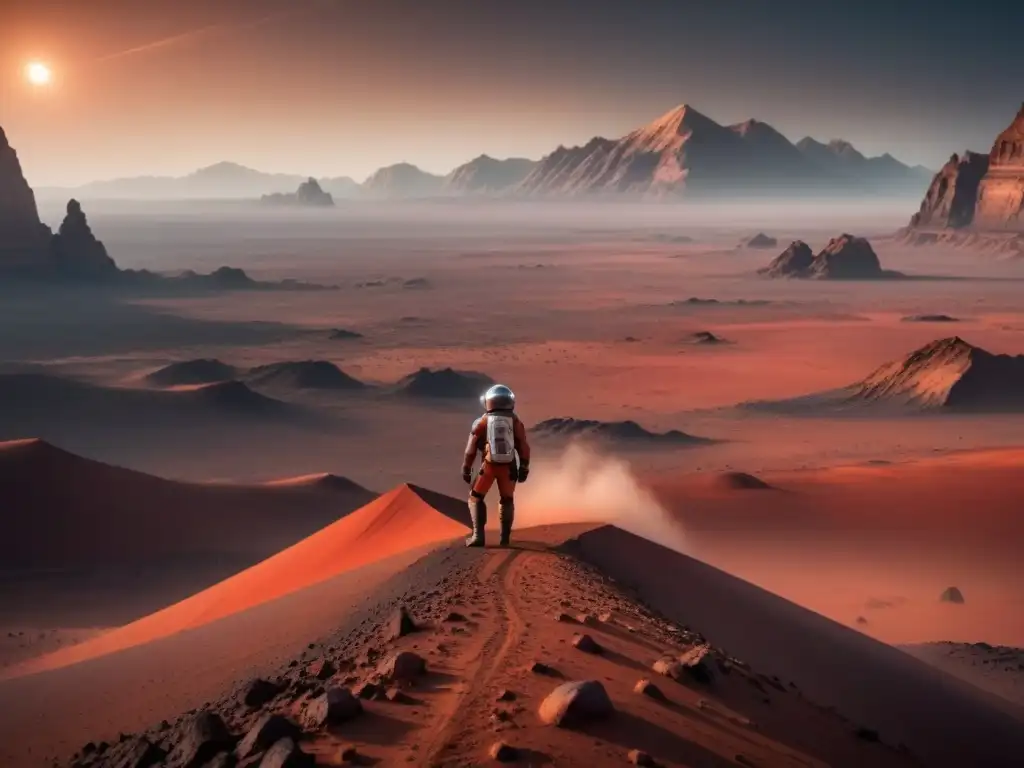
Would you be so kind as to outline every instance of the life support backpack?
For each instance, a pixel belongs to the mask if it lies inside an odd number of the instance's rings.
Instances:
[[[491,462],[503,464],[515,462],[514,416],[491,413],[487,415],[487,431],[488,457]]]

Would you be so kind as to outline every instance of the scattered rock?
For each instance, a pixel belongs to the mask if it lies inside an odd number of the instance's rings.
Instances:
[[[681,681],[687,678],[700,683],[710,683],[713,679],[713,672],[708,664],[710,649],[706,646],[695,646],[677,657],[668,657],[658,660],[653,666],[653,670],[659,674]]]
[[[150,768],[160,763],[166,755],[165,751],[144,737],[139,737],[121,751],[116,764],[117,768]]]
[[[504,689],[497,694],[496,700],[500,702],[508,702],[516,700],[516,694],[510,690]]]
[[[572,644],[576,649],[586,653],[598,655],[604,652],[601,645],[596,642],[593,638],[586,634],[579,634],[574,637]]]
[[[727,342],[722,338],[709,331],[699,331],[692,334],[690,338],[693,344],[710,345],[721,345]]]
[[[363,700],[368,700],[376,698],[381,692],[381,687],[369,680],[358,685],[353,692],[356,697]]]
[[[604,624],[612,623],[613,619],[613,615],[608,612],[604,612],[606,613],[601,613],[598,617],[598,621]]]
[[[247,758],[259,752],[265,751],[282,739],[297,739],[301,732],[299,726],[281,714],[263,714],[250,729],[236,749],[237,756],[241,759]]]
[[[633,749],[628,754],[628,763],[639,766],[647,766],[649,767],[657,765],[653,758],[647,753],[637,749]]]
[[[327,680],[335,674],[336,670],[330,660],[321,658],[314,661],[307,667],[307,674],[310,676],[322,681]]]
[[[614,707],[603,685],[597,681],[590,680],[564,683],[552,691],[541,704],[538,714],[544,724],[562,727],[571,727],[606,718],[614,714]]]
[[[489,756],[494,760],[498,762],[515,762],[518,758],[518,750],[511,746],[503,742],[497,742],[490,747]]]
[[[243,697],[243,701],[246,706],[253,709],[258,709],[264,706],[276,697],[282,690],[280,686],[273,682],[262,679],[254,679],[248,683],[244,691]]]
[[[462,614],[454,611],[450,612],[445,616],[444,621],[449,623],[456,622],[464,622],[468,619]]]
[[[657,700],[665,700],[665,695],[654,683],[647,679],[640,679],[634,687],[634,692]]]
[[[313,756],[302,751],[292,738],[283,738],[276,742],[266,753],[259,764],[260,768],[313,768],[316,760]]]
[[[390,687],[383,696],[390,702],[404,704],[412,701],[399,687]]]
[[[386,633],[387,639],[392,641],[416,632],[418,628],[415,622],[404,606],[399,606],[392,615],[389,620],[386,629]]]
[[[360,715],[363,711],[362,703],[348,689],[337,687],[329,689],[321,696],[310,703],[306,710],[305,717],[307,725],[317,728],[343,723],[353,719]]]
[[[591,627],[597,626],[598,622],[596,617],[592,614],[580,614],[576,616],[576,621],[581,624]]]
[[[557,671],[552,667],[539,661],[533,661],[529,667],[529,671],[535,674],[546,676],[558,676]]]
[[[360,759],[360,755],[356,747],[351,745],[347,745],[342,747],[339,753],[339,758],[342,763],[357,763]]]
[[[410,681],[426,673],[426,662],[422,657],[415,653],[408,651],[403,651],[391,655],[378,667],[377,671],[384,678],[395,681]]]
[[[167,760],[168,768],[198,768],[214,758],[220,752],[234,749],[234,740],[219,715],[206,711],[202,711],[194,716],[185,723],[175,746],[170,753]]]
[[[965,599],[961,591],[956,586],[952,586],[945,589],[940,595],[939,600],[942,602],[957,604],[961,604],[965,603]]]
[[[563,612],[556,613],[555,620],[563,623],[576,623],[576,620],[571,616]]]
[[[731,490],[770,490],[773,486],[752,474],[741,472],[724,472],[719,477],[719,483],[724,487]]]
[[[860,625],[865,625],[869,623],[867,618],[863,616],[857,616],[855,622]]]

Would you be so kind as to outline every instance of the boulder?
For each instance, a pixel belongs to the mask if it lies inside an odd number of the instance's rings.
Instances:
[[[635,693],[657,700],[665,700],[664,694],[654,683],[647,679],[641,679],[636,684],[633,689]]]
[[[651,767],[657,765],[655,761],[651,755],[639,749],[633,749],[628,753],[627,758],[628,762],[634,765]]]
[[[403,651],[392,654],[388,657],[378,666],[377,671],[384,678],[394,681],[411,681],[426,673],[426,662],[422,657],[415,653],[407,651]]]
[[[316,760],[313,756],[302,751],[292,738],[282,738],[274,744],[266,753],[259,764],[260,768],[313,768]]]
[[[416,632],[418,628],[415,622],[404,606],[399,606],[391,616],[386,627],[386,635],[387,639],[392,641]]]
[[[362,702],[347,689],[339,687],[332,687],[308,705],[305,714],[305,721],[308,726],[318,728],[347,722],[359,716],[363,711]]]
[[[603,648],[592,637],[587,634],[579,634],[574,637],[572,643],[573,647],[585,653],[597,655],[603,653]]]
[[[259,718],[239,744],[236,750],[237,756],[241,759],[247,758],[259,752],[265,751],[282,739],[297,739],[301,732],[299,726],[287,718],[281,715],[268,713]]]
[[[140,737],[124,744],[119,750],[115,758],[109,763],[117,768],[150,768],[159,764],[166,755],[165,751],[144,737]]]
[[[560,727],[574,727],[610,717],[614,712],[614,707],[603,685],[597,680],[567,682],[554,689],[541,703],[538,713],[541,721],[545,724]]]
[[[213,759],[218,753],[233,750],[234,740],[219,715],[206,711],[201,711],[186,722],[179,733],[175,744],[166,761],[168,768],[198,768]]]
[[[518,758],[518,750],[511,746],[503,742],[497,742],[491,746],[488,753],[491,759],[500,762],[515,762]]]
[[[243,691],[242,698],[245,705],[252,709],[259,709],[275,698],[282,691],[281,687],[276,683],[258,678],[252,680],[248,683]]]

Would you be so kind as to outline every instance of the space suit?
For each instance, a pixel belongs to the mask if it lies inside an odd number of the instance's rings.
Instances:
[[[468,503],[472,525],[472,534],[466,541],[467,546],[480,547],[484,545],[484,530],[486,523],[486,507],[484,499],[493,484],[497,484],[499,495],[500,533],[500,546],[508,547],[514,516],[514,493],[517,482],[525,482],[529,476],[530,450],[524,424],[515,413],[515,395],[508,387],[500,384],[492,387],[480,398],[486,412],[474,422],[466,447],[462,472],[464,481],[472,486]],[[482,454],[480,469],[474,478],[473,467],[478,452]]]

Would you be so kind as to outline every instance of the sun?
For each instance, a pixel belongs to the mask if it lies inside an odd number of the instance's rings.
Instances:
[[[25,76],[30,83],[36,86],[44,86],[50,83],[52,76],[51,71],[46,64],[39,62],[31,62],[25,68]]]

